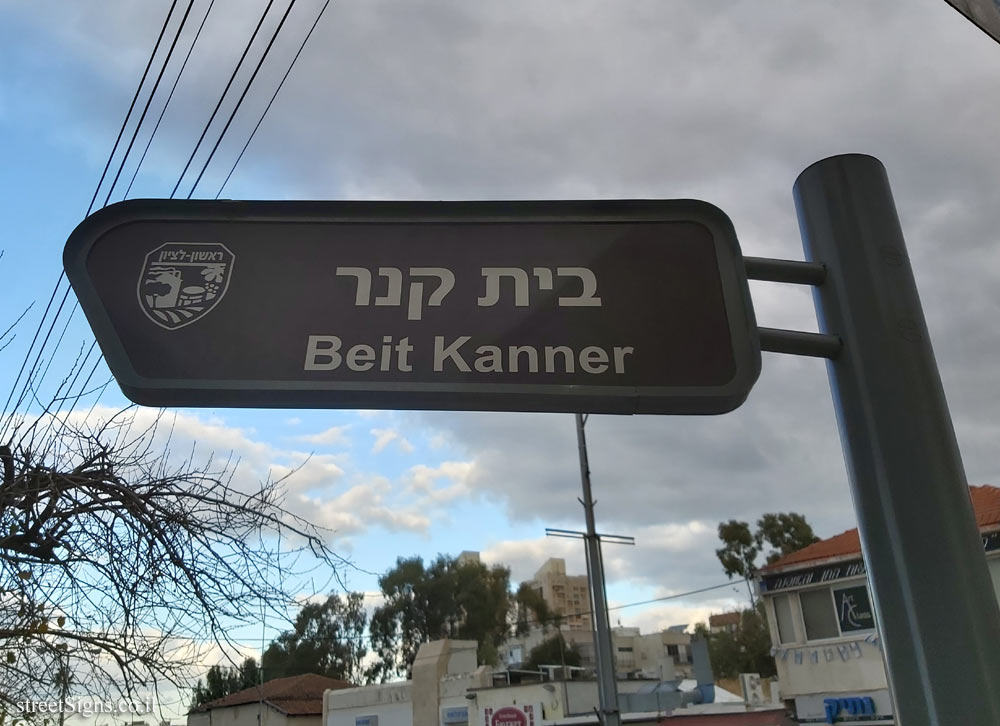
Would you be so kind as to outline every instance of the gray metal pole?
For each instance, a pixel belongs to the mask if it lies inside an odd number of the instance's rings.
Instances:
[[[802,171],[793,188],[806,259],[825,264],[828,276],[814,297],[822,332],[840,335],[844,347],[828,368],[866,563],[899,723],[908,726],[994,726],[1000,722],[1000,612],[993,593],[956,440],[885,170],[877,159],[862,155],[843,155],[823,160]]]
[[[583,494],[581,502],[584,507],[587,533],[585,540],[588,576],[591,596],[591,606],[595,627],[594,636],[599,702],[603,726],[620,726],[620,715],[618,706],[613,649],[607,607],[605,585],[600,539],[596,532],[594,510],[584,428],[584,418],[582,414],[575,414]]]

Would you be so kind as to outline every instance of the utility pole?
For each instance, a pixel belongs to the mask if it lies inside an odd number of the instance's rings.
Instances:
[[[580,501],[584,508],[586,525],[585,541],[587,570],[590,588],[591,610],[593,615],[595,651],[600,712],[602,726],[620,726],[621,720],[618,706],[616,677],[607,605],[600,536],[596,532],[594,509],[584,427],[587,417],[578,413],[576,417],[576,425],[583,495]]]

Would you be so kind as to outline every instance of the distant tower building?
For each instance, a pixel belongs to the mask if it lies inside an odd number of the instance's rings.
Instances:
[[[567,576],[564,558],[549,558],[539,569],[527,584],[541,595],[551,611],[564,616],[563,622],[570,630],[587,631],[592,630],[589,595],[589,581],[586,575]]]

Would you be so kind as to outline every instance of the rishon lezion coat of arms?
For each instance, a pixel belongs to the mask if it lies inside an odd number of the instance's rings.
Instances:
[[[137,289],[139,304],[148,318],[161,327],[171,330],[183,327],[203,317],[221,301],[226,292],[233,268],[234,256],[224,245],[213,243],[166,243],[147,254]]]

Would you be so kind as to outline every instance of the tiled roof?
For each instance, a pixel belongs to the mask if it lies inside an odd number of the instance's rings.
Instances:
[[[986,486],[969,487],[978,526],[982,529],[1000,526],[1000,487]]]
[[[785,568],[793,565],[861,554],[859,531],[855,528],[830,538],[822,540],[790,554],[762,568],[763,572]],[[973,486],[969,489],[977,524],[980,529],[992,529],[1000,525],[1000,487],[988,486]]]
[[[350,688],[355,686],[349,682],[314,674],[306,674],[270,680],[261,685],[231,694],[199,706],[194,711],[199,712],[253,703],[263,702],[288,715],[304,715],[321,714],[323,694],[327,690]]]

